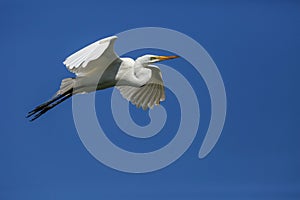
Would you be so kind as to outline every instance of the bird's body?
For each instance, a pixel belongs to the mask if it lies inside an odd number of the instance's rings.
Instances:
[[[93,43],[68,57],[64,62],[64,63],[69,71],[76,74],[76,78],[69,78],[63,79],[60,88],[53,98],[47,102],[35,108],[35,109],[28,113],[27,117],[33,116],[31,122],[49,110],[73,95],[94,92],[94,91],[116,86],[120,91],[123,97],[130,101],[138,107],[142,107],[144,109],[151,108],[165,99],[164,88],[160,69],[151,63],[169,59],[177,58],[179,56],[165,56],[145,55],[134,60],[130,58],[119,58],[115,53],[113,49],[114,42],[117,38],[116,36],[112,36]]]

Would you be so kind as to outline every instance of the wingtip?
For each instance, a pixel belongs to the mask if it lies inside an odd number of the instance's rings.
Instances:
[[[98,42],[101,43],[109,41],[113,41],[117,39],[118,37],[114,35],[115,36],[110,36],[99,40]]]

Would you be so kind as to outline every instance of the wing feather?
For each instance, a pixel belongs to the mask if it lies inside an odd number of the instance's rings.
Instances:
[[[152,70],[152,75],[150,79],[145,85],[141,87],[127,86],[117,86],[115,87],[119,90],[123,97],[139,108],[141,107],[145,110],[148,108],[153,108],[154,105],[159,105],[161,101],[165,100],[165,95],[164,86],[160,69],[157,67],[152,65],[146,67]]]
[[[149,102],[151,108],[153,108],[155,104],[155,101],[158,90],[155,85],[153,89],[154,89],[154,90],[151,98]]]
[[[139,107],[140,109],[141,105],[144,110],[148,107],[143,107],[142,105],[146,102],[144,102],[146,96],[149,94],[149,90],[150,86],[149,85],[145,85],[143,89],[142,89],[138,99],[137,100],[137,105],[138,109]]]
[[[151,107],[149,102],[150,102],[152,96],[155,90],[154,91],[154,87],[150,87],[149,90],[149,92],[144,101],[143,105],[143,109],[146,108],[144,109],[148,108],[146,107],[153,108],[153,106]]]
[[[139,107],[142,107],[144,111],[145,110],[147,109],[147,104],[146,100],[149,95],[150,90],[151,92],[151,87],[149,86],[146,87],[148,88],[145,88],[143,95],[139,100]]]
[[[114,51],[114,43],[117,38],[116,36],[113,36],[106,38],[95,42],[87,46],[66,58],[67,59],[63,62],[65,66],[66,66],[68,70],[78,75],[83,75],[88,73],[96,68],[104,68],[106,67],[115,60],[119,58]]]

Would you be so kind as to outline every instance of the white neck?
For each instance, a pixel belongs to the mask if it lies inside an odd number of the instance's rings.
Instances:
[[[150,79],[152,75],[152,71],[150,69],[146,68],[148,64],[143,63],[138,60],[136,60],[134,66],[134,74],[137,79],[137,80],[141,86],[146,84]]]
[[[144,68],[148,65],[144,64],[138,60],[129,62],[129,60],[123,58],[123,60],[126,62],[123,62],[121,68],[118,73],[117,75],[117,79],[118,81],[117,85],[125,85],[129,86],[140,87],[146,84],[150,79],[152,75],[152,71],[150,69],[146,68]]]

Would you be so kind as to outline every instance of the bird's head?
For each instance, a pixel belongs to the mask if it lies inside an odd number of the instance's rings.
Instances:
[[[145,55],[143,56],[142,56],[136,59],[136,61],[138,61],[143,64],[150,64],[162,61],[172,59],[180,57],[178,56],[166,56],[150,55]]]

